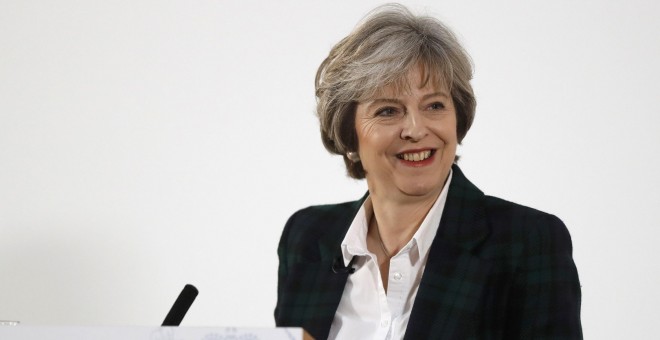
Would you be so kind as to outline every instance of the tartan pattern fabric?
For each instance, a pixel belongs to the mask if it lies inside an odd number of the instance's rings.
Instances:
[[[573,261],[571,240],[565,225],[555,216],[486,195],[466,179],[458,167],[453,165],[454,173],[439,228],[432,245],[404,339],[582,339],[580,316],[580,286],[576,267]],[[340,243],[366,195],[361,200],[334,205],[314,206],[296,212],[286,223],[278,248],[279,263],[278,299],[274,314],[277,326],[301,326],[317,339],[326,339],[342,294],[348,274],[332,272],[333,261],[341,256]]]

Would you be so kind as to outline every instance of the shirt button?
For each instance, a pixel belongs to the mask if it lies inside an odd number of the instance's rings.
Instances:
[[[394,272],[393,279],[397,281],[398,281],[402,279],[402,274],[398,272],[396,272],[395,274]]]
[[[382,320],[381,323],[381,327],[387,327],[389,325],[389,321],[387,320]]]

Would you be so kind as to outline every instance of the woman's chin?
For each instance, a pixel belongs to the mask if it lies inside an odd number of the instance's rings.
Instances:
[[[398,186],[400,192],[407,196],[418,197],[427,196],[433,194],[437,195],[442,189],[442,183],[421,183],[417,182],[415,183],[402,183],[402,185]]]

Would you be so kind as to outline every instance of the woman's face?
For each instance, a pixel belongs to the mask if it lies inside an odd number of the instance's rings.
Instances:
[[[393,199],[404,199],[413,196],[437,196],[442,189],[455,157],[457,144],[455,107],[449,92],[445,87],[437,88],[430,80],[422,88],[423,77],[420,67],[415,67],[408,74],[409,91],[397,91],[394,86],[385,87],[372,98],[358,103],[355,118],[355,124],[359,146],[358,152],[365,171],[370,193],[374,195],[385,195]]]

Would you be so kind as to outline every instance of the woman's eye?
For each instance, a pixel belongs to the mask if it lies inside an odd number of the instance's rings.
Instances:
[[[378,110],[377,110],[375,115],[378,116],[383,116],[387,117],[388,116],[392,116],[396,114],[396,109],[391,107],[386,107]]]
[[[433,103],[428,107],[432,110],[441,110],[445,109],[445,105],[443,103],[439,102],[434,102],[436,103]]]

